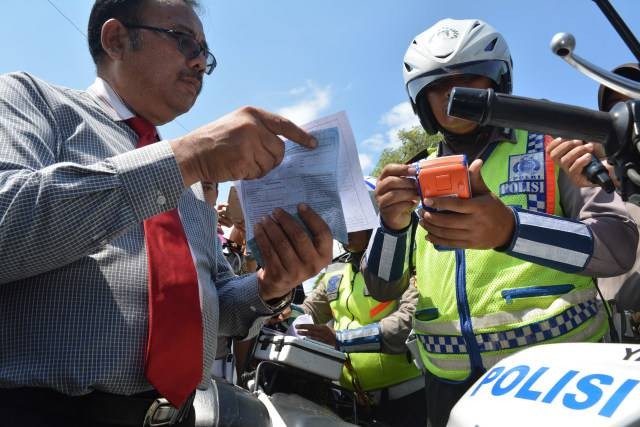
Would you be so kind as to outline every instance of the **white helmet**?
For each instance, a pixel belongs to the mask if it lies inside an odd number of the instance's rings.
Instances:
[[[414,111],[418,115],[425,130],[431,135],[437,132],[436,121],[425,97],[421,95],[425,87],[442,78],[457,74],[466,74],[483,76],[492,80],[496,85],[496,90],[503,93],[511,93],[512,85],[512,61],[508,47],[502,35],[485,22],[475,19],[460,20],[443,19],[416,37],[409,46],[404,58],[403,74],[405,86],[409,95]]]

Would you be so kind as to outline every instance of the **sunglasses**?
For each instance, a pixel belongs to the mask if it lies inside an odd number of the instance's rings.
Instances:
[[[217,66],[217,62],[215,57],[208,49],[206,43],[197,41],[193,35],[185,32],[169,29],[137,24],[122,24],[129,29],[142,29],[165,34],[171,37],[176,41],[178,49],[187,60],[191,60],[196,58],[203,54],[205,55],[206,61],[205,74],[210,75]]]

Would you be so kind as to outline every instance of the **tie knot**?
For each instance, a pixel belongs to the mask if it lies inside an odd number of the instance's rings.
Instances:
[[[138,136],[139,139],[138,146],[139,147],[147,145],[157,141],[157,132],[155,127],[152,123],[145,119],[141,117],[136,116],[126,120],[126,122],[135,132]]]

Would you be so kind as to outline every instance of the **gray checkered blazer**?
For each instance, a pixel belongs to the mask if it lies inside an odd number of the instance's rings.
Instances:
[[[72,395],[85,394],[95,389],[118,394],[131,394],[152,389],[143,374],[147,331],[147,263],[142,224],[144,219],[170,209],[178,207],[195,262],[201,291],[204,328],[204,347],[203,386],[209,374],[216,350],[216,335],[243,336],[272,312],[258,297],[255,275],[235,277],[224,259],[216,233],[217,218],[214,210],[204,200],[200,183],[185,191],[177,163],[166,140],[135,151],[137,136],[125,123],[112,120],[99,99],[86,92],[56,87],[24,73],[0,75],[0,388],[26,386],[47,387]]]

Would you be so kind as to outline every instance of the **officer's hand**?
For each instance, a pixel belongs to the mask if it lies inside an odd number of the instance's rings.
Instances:
[[[406,228],[411,223],[411,214],[415,209],[419,202],[419,198],[415,180],[407,177],[415,176],[415,168],[411,166],[399,164],[389,164],[384,167],[380,176],[377,181],[375,193],[377,203],[379,207],[380,215],[386,227],[395,231]]]
[[[566,173],[572,183],[579,187],[594,187],[598,184],[591,183],[582,172],[584,168],[590,164],[591,160],[591,154],[594,153],[594,143],[585,143],[581,140],[569,140],[561,138],[556,138],[545,147],[546,154]]]
[[[216,183],[234,180],[261,178],[280,163],[284,155],[284,143],[277,135],[281,135],[306,147],[314,148],[318,142],[310,135],[290,121],[282,117],[254,107],[244,107],[229,114],[182,137],[170,142],[171,147],[180,168],[185,185],[189,186],[198,181],[206,181]]]
[[[307,336],[313,339],[324,343],[330,345],[335,348],[337,345],[336,336],[336,332],[331,328],[325,324],[316,325],[314,324],[300,324],[296,326],[296,330],[298,334],[303,336]]]
[[[228,204],[226,203],[221,203],[216,206],[216,209],[218,217],[218,223],[223,226],[227,227],[231,227],[234,225],[232,220],[231,219],[228,215]]]
[[[425,205],[441,210],[452,211],[448,213],[423,212],[420,223],[428,232],[427,239],[433,243],[449,247],[469,249],[489,249],[502,246],[511,241],[515,226],[515,220],[512,210],[502,203],[488,188],[484,182],[480,173],[483,162],[478,159],[473,162],[469,168],[472,193],[473,197],[469,199],[461,199],[449,197],[432,198],[424,200]]]
[[[260,296],[265,300],[283,297],[299,284],[314,276],[330,263],[332,256],[332,236],[328,225],[308,205],[300,204],[297,211],[312,236],[307,234],[302,227],[290,214],[279,208],[273,211],[272,216],[266,217],[256,224],[254,228],[254,236],[265,264],[257,273]]]

